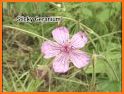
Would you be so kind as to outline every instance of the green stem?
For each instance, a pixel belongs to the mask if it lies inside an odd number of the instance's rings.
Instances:
[[[96,79],[95,67],[96,57],[94,54],[92,58],[93,58],[93,60],[92,64],[93,68],[92,77],[91,82],[91,86],[90,91],[95,91]]]
[[[87,86],[89,85],[85,83],[81,81],[81,82],[69,79],[62,78],[58,77],[52,77],[52,78],[65,81],[74,83],[86,86]]]
[[[103,38],[108,37],[115,34],[120,33],[121,33],[121,31],[117,31],[115,32],[114,32],[107,34],[100,36],[100,38]],[[98,38],[94,38],[93,41],[98,40]],[[88,43],[89,43],[89,42],[88,41]]]
[[[41,38],[45,40],[49,40],[48,39],[44,37],[39,35],[26,30],[18,28],[18,27],[11,26],[7,25],[3,25],[3,28],[8,28],[16,30],[21,31],[25,33],[27,33],[37,37]]]

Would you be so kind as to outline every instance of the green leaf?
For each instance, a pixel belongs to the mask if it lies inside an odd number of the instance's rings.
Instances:
[[[3,2],[3,9],[7,9],[7,3],[5,2]]]
[[[108,20],[110,16],[110,10],[109,9],[105,9],[102,11],[97,15],[95,16],[102,22],[104,22]]]
[[[113,81],[104,80],[102,81],[98,84],[97,89],[99,91],[101,91],[106,92],[104,91],[111,92],[116,92],[121,91],[121,82],[117,82]]]
[[[95,64],[95,73],[105,73],[106,71],[105,67],[106,69],[106,67],[104,63],[105,61],[98,59]],[[86,73],[92,73],[93,72],[93,68],[92,64],[91,64],[86,71]]]
[[[93,16],[92,11],[91,10],[87,8],[83,8],[82,11],[83,18],[87,18],[86,19]]]
[[[31,14],[35,12],[37,11],[35,10],[34,9],[34,3],[26,3],[28,2],[24,3],[20,3],[19,1],[19,3],[15,3],[16,11],[19,13],[24,13]]]

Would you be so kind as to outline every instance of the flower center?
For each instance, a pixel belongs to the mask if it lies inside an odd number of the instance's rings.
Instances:
[[[68,53],[69,53],[70,49],[70,47],[66,46],[64,46],[64,51]]]
[[[62,52],[69,53],[72,49],[73,48],[69,45],[63,45],[61,49]]]

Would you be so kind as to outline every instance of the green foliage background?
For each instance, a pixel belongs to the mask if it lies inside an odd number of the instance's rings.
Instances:
[[[111,92],[117,92],[121,91],[121,27],[121,2],[104,3],[100,2],[82,2],[54,3],[56,2],[42,3],[28,3],[24,2],[20,3],[8,3],[4,2],[3,5],[3,92],[13,91],[17,91],[19,92],[23,91],[28,92],[39,91],[46,91],[50,92],[57,91],[63,91],[88,92],[92,91]],[[32,16],[61,16],[63,19],[61,25],[66,26],[70,30],[70,34],[72,35],[80,30],[86,32],[88,36],[89,40],[88,44],[82,49],[88,52],[92,56],[91,64],[85,68],[79,69],[75,68],[72,64],[68,73],[64,74],[60,74],[54,73],[51,67],[51,60],[45,60],[42,55],[40,49],[42,42],[48,39],[52,39],[51,31],[59,24],[57,23],[19,23],[15,21],[17,15]]]

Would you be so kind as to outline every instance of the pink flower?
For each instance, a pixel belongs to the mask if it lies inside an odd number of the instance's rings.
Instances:
[[[64,73],[68,71],[69,69],[69,63],[71,62],[78,68],[80,68],[84,67],[89,64],[90,57],[84,52],[80,50],[79,49],[83,47],[84,47],[84,46],[87,42],[88,41],[87,37],[84,32],[79,32],[73,35],[73,36],[70,40],[69,37],[69,32],[67,28],[65,27],[59,27],[55,29],[52,32],[53,38],[56,42],[51,41],[47,41],[42,44],[41,51],[44,55],[44,58],[48,58],[55,57],[53,61],[53,67],[54,71],[60,73]]]

